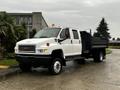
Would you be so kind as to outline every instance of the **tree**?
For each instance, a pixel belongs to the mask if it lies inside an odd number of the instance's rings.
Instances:
[[[107,25],[108,25],[105,20],[103,17],[102,19],[97,29],[96,28],[97,32],[96,34],[98,34],[96,35],[104,38],[107,40],[108,40],[112,37],[110,37],[110,33],[108,32],[109,30]]]
[[[26,25],[24,23],[20,26],[16,26],[14,23],[14,19],[6,13],[5,12],[1,12],[0,15],[0,48],[1,46],[2,50],[6,50],[4,51],[8,53],[14,52],[14,48],[17,41],[21,40],[26,38],[26,33],[27,29],[26,31]]]
[[[15,38],[14,25],[13,18],[12,18],[4,12],[1,12],[0,15],[0,37],[2,35],[3,36],[7,36],[7,32],[9,31]]]
[[[116,38],[112,38],[113,42],[115,39]]]
[[[30,38],[34,38],[33,37],[36,33],[37,32],[36,29],[33,29],[30,33]]]
[[[119,41],[120,41],[120,40],[119,36],[116,40]]]
[[[11,44],[12,43],[16,41],[15,31],[14,30],[14,25],[13,18],[12,18],[8,15],[6,14],[8,13],[2,12],[0,14],[0,43],[1,47],[7,50],[7,48],[9,45],[8,41],[9,43],[11,40]],[[10,40],[10,41],[9,42],[9,40]]]
[[[17,36],[17,41],[23,40],[23,39],[27,38],[27,28],[24,22],[23,24],[22,22],[21,26],[16,26],[14,27],[15,31],[15,35]]]

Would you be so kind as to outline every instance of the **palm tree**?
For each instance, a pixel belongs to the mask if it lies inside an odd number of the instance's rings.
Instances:
[[[22,26],[16,26],[14,27],[15,31],[15,35],[17,36],[17,41],[23,40],[23,39],[27,38],[26,34],[27,36],[27,28],[26,30],[25,26],[21,25]]]
[[[5,48],[10,44],[6,42],[9,41],[11,38],[12,40],[10,41],[15,41],[16,39],[16,37],[14,27],[14,23],[12,18],[8,15],[7,14],[6,12],[0,12],[0,49],[1,47],[5,49]]]
[[[13,19],[6,13],[5,12],[1,12],[0,15],[0,34],[4,35],[5,36],[6,36],[6,32],[9,30],[13,35],[14,37],[15,35],[14,30],[14,26]]]

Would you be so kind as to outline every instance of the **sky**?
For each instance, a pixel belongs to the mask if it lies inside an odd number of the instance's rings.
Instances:
[[[104,17],[108,25],[109,31],[112,37],[120,37],[120,0],[0,0],[0,11],[15,12],[26,12],[24,13],[31,12],[42,12],[43,15],[45,19],[49,26],[50,26],[53,24],[57,25],[55,26],[71,27],[78,28],[81,30],[86,30],[91,28],[93,32],[97,30],[96,29],[98,26],[102,18],[103,17]]]

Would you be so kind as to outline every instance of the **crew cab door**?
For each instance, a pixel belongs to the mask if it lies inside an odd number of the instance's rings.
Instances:
[[[72,54],[72,47],[71,34],[69,28],[65,28],[64,30],[63,28],[59,36],[60,39],[63,39],[61,43],[60,41],[60,45],[61,45],[65,56],[68,56]]]
[[[82,52],[82,47],[80,34],[78,30],[76,30],[72,29],[72,34],[73,34],[72,38],[73,46],[72,44],[73,48],[73,55],[80,55]]]

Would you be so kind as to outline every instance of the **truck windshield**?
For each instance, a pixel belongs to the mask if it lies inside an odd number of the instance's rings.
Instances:
[[[44,38],[57,37],[59,32],[61,29],[62,28],[47,28],[42,30],[39,31],[39,33],[38,31],[34,37],[35,38]]]

